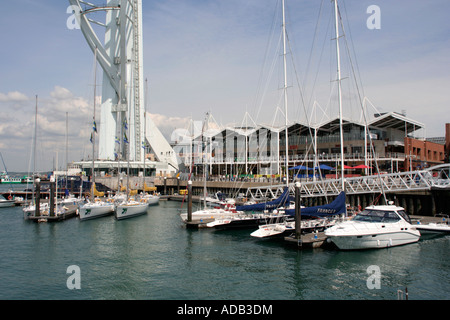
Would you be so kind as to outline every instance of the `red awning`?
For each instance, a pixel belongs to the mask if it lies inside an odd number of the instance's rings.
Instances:
[[[365,165],[359,165],[352,168],[355,169],[362,169],[371,168]]]

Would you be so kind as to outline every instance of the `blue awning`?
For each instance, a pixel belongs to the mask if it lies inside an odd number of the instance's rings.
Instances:
[[[335,169],[327,165],[322,164],[317,167],[315,167],[315,169],[319,169],[320,168],[322,170],[333,170]]]
[[[314,169],[304,166],[301,165],[297,166],[294,167],[288,169],[290,170],[312,170]]]

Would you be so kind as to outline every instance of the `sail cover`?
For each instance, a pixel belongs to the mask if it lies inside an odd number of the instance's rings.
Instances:
[[[286,205],[284,204],[288,204],[291,199],[289,195],[289,190],[290,189],[286,188],[285,189],[280,197],[274,200],[267,202],[250,205],[248,205],[236,206],[236,210],[239,211],[261,211],[274,209]]]
[[[336,198],[333,202],[324,205],[318,206],[301,208],[301,216],[320,217],[337,215],[342,214],[346,212],[346,199],[345,192],[341,192]],[[295,215],[295,209],[288,209],[285,214],[293,216]]]

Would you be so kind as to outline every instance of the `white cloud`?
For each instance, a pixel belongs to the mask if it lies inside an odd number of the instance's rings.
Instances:
[[[38,123],[37,154],[36,154],[38,170],[51,170],[58,153],[58,159],[59,166],[65,165],[66,131],[67,127],[69,146],[69,161],[80,160],[83,156],[84,150],[90,145],[89,138],[92,120],[92,106],[83,98],[74,96],[68,89],[58,86],[46,96],[38,96],[38,114],[37,119]],[[35,99],[27,99],[25,94],[18,92],[4,94],[0,92],[0,96],[8,99],[0,99],[0,109],[9,111],[1,114],[0,132],[1,150],[6,162],[9,171],[23,171],[29,168],[35,124]],[[16,103],[21,101],[21,108],[11,107],[11,103]],[[68,126],[66,125],[66,114],[67,112]]]
[[[28,99],[28,97],[24,94],[20,92],[16,91],[12,92],[10,92],[6,94],[2,93],[0,93],[0,102],[14,102],[27,101]]]

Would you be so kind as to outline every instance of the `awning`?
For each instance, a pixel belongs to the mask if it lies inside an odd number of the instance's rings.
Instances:
[[[372,168],[365,165],[359,165],[352,168],[355,169],[363,169]]]
[[[289,170],[311,170],[313,169],[305,166],[300,165],[298,166],[294,166],[296,167],[289,168]]]
[[[330,167],[331,166],[320,164],[322,165],[320,165],[316,167],[315,168],[315,169],[328,170],[334,170],[334,168]]]

